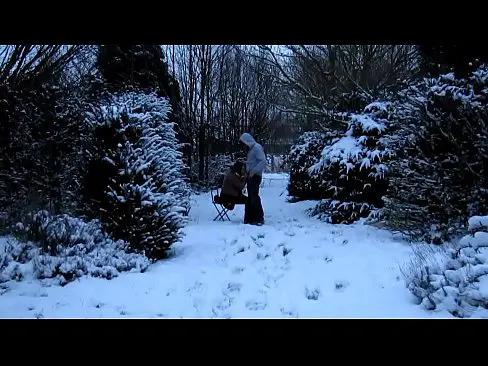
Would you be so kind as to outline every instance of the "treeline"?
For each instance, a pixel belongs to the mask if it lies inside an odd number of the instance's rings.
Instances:
[[[263,144],[268,155],[282,155],[287,153],[292,142],[299,132],[300,125],[293,116],[283,111],[281,101],[286,93],[276,81],[279,76],[279,69],[264,57],[265,52],[257,47],[229,45],[216,46],[206,45],[188,45],[184,46],[164,46],[170,68],[178,81],[181,95],[181,102],[178,112],[179,139],[185,144],[184,151],[185,161],[191,169],[191,183],[209,184],[213,182],[226,167],[223,163],[245,157],[245,151],[239,142],[239,136],[244,132],[250,132]]]

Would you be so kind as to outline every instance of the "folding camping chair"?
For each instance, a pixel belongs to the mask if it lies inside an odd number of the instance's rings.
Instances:
[[[211,193],[212,197],[212,202],[216,209],[218,213],[216,217],[215,217],[213,221],[218,221],[216,220],[223,221],[230,220],[229,216],[227,214],[228,211],[233,209],[235,207],[234,205],[224,206],[224,205],[220,199],[220,191],[218,187],[216,190],[216,195],[212,189]],[[220,210],[219,208],[220,205]]]

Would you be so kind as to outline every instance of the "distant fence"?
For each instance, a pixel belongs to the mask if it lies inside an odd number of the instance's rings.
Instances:
[[[286,159],[286,155],[282,154],[283,155],[267,154],[267,159],[268,165],[266,171],[267,172],[274,173],[287,172],[289,171],[289,167]]]

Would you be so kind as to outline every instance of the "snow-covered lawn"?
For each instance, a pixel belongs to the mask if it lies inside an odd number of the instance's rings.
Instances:
[[[63,287],[56,286],[42,287],[39,281],[8,282],[8,290],[0,289],[0,317],[90,318],[151,317],[346,317],[406,318],[453,317],[447,312],[429,313],[416,304],[413,295],[406,289],[399,267],[408,261],[411,250],[406,244],[394,240],[390,234],[375,228],[359,225],[344,226],[326,224],[305,215],[304,211],[314,203],[286,203],[287,176],[283,174],[266,174],[261,192],[266,219],[266,226],[255,227],[242,224],[243,208],[238,206],[230,215],[231,222],[213,222],[216,213],[208,194],[195,196],[191,213],[191,223],[185,228],[186,236],[182,243],[175,245],[176,255],[171,259],[155,264],[145,273],[124,273],[112,280],[85,277]]]

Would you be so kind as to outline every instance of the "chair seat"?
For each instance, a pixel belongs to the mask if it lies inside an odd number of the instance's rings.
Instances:
[[[227,220],[230,221],[230,219],[227,214],[227,210],[232,210],[234,207],[234,205],[230,205],[226,202],[223,202],[219,194],[213,195],[213,192],[212,195],[212,201],[214,205],[218,212],[218,214],[214,219],[214,221],[219,220],[223,221]],[[221,209],[219,209],[218,205],[220,205]]]
[[[222,206],[226,209],[228,210],[232,210],[235,208],[235,204],[227,201],[223,200],[222,199],[219,195],[215,195],[213,198],[213,202]]]

